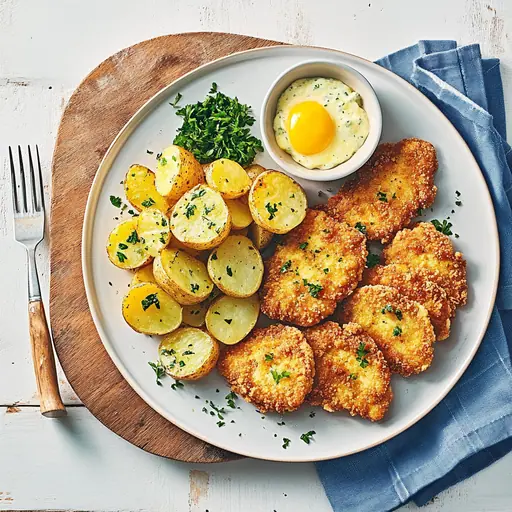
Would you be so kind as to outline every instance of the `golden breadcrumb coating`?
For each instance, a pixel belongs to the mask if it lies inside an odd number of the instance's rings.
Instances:
[[[245,400],[253,404],[263,413],[271,411],[282,413],[298,409],[312,388],[315,370],[312,350],[301,331],[294,327],[276,324],[265,328],[255,329],[247,339],[236,345],[228,347],[219,358],[218,369],[230,385],[233,391],[238,394]]]
[[[301,326],[312,326],[333,313],[338,302],[348,296],[355,288],[362,277],[367,255],[366,243],[365,237],[357,230],[343,223],[337,222],[321,211],[308,210],[304,221],[284,237],[282,245],[278,245],[274,254],[266,263],[266,269],[263,286],[261,290],[261,311],[271,318]]]
[[[371,269],[367,269],[363,276],[363,283],[367,285],[382,285],[392,287],[408,298],[421,304],[427,309],[436,335],[436,340],[439,341],[446,339],[450,334],[450,330],[452,310],[451,304],[444,289],[439,286],[428,278],[428,273],[421,268],[415,269],[411,269],[402,264],[393,264],[385,266],[378,265]]]
[[[429,318],[427,310],[420,304],[405,297],[394,288],[378,285],[359,288],[344,302],[340,317],[342,323],[355,322],[373,339],[382,352],[392,372],[398,373],[406,377],[426,370],[431,364],[433,357],[433,344],[435,340],[434,330]]]
[[[452,305],[452,315],[456,307],[466,304],[467,298],[466,263],[461,252],[455,252],[449,237],[438,231],[431,223],[417,223],[412,229],[405,229],[397,233],[391,244],[385,247],[382,255],[386,264],[396,263],[405,265],[412,269],[423,269],[430,280],[444,289]]]
[[[434,183],[434,176],[438,165],[434,146],[429,142],[414,138],[409,138],[396,143],[387,143],[379,145],[373,156],[357,173],[356,178],[344,183],[336,195],[330,198],[327,204],[319,207],[337,220],[346,222],[351,226],[360,226],[370,240],[380,240],[384,243],[388,242],[395,233],[407,225],[417,214],[418,209],[430,206],[434,201],[437,189]]]
[[[388,409],[393,396],[390,384],[391,373],[382,353],[374,342],[359,325],[352,323],[342,326],[334,322],[328,322],[305,330],[306,339],[313,349],[316,370],[313,388],[307,400],[313,405],[318,405],[330,412],[346,410],[353,416],[357,415],[373,421],[381,420]]]

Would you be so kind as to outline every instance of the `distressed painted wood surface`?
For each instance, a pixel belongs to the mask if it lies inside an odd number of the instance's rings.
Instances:
[[[338,48],[372,59],[423,38],[453,38],[462,43],[479,42],[485,55],[501,57],[510,131],[512,127],[512,42],[512,2],[505,0],[431,0],[426,8],[403,0],[360,1],[330,0],[200,0],[130,2],[123,0],[72,2],[64,0],[0,0],[0,140],[3,144],[40,143],[49,202],[50,162],[59,119],[70,95],[84,76],[100,62],[124,47],[155,36],[186,31],[213,30],[243,33],[263,38]],[[0,510],[27,509],[220,511],[298,511],[314,509],[321,512],[330,510],[312,465],[287,465],[248,460],[208,466],[170,462],[137,449],[110,432],[84,409],[60,372],[59,376],[64,402],[71,406],[65,423],[41,418],[31,360],[26,308],[25,267],[24,250],[12,240],[11,208],[5,150],[0,150],[0,284],[0,423]],[[512,455],[438,496],[425,508],[429,511],[508,511],[512,502]],[[39,253],[43,293],[46,302],[48,286],[48,245],[43,245]],[[79,246],[79,236],[70,245]],[[402,510],[415,510],[411,504]]]

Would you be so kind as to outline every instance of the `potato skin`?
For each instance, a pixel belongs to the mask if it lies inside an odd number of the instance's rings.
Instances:
[[[160,287],[174,298],[179,304],[186,305],[198,304],[208,298],[213,288],[213,284],[209,277],[204,263],[194,258],[184,251],[177,249],[166,248],[158,255],[153,262],[153,274]],[[190,289],[182,287],[178,281],[178,276],[175,272],[183,274],[186,272],[185,266],[194,268],[193,274],[189,277],[185,275],[186,284],[190,286]],[[180,267],[173,265],[176,260]],[[192,286],[195,290],[193,293]]]
[[[171,203],[178,201],[186,192],[198,184],[204,183],[205,179],[202,166],[190,152],[178,146],[172,145],[164,150],[158,161],[155,184],[157,191]]]
[[[183,327],[164,337],[161,342],[158,350],[161,363],[164,364],[166,373],[176,380],[184,380],[188,381],[197,380],[209,374],[216,366],[220,353],[219,343],[210,334],[203,330],[192,327]],[[172,368],[165,364],[167,362],[162,353],[163,348],[171,346],[177,348],[181,340],[181,349],[191,349],[190,351],[195,353],[189,355],[185,355],[176,350],[176,356],[175,361],[187,359],[186,364],[182,366],[177,364]],[[204,348],[204,344],[208,344],[208,353],[206,358],[200,363],[199,367],[195,368],[193,363],[202,348]],[[201,342],[203,346],[197,346]],[[194,346],[189,347],[190,343]]]

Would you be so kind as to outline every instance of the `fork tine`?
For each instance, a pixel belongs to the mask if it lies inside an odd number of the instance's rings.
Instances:
[[[28,213],[27,196],[26,184],[24,167],[23,162],[21,147],[18,144],[18,153],[20,169],[21,183],[23,202],[23,209],[25,213]]]
[[[32,209],[36,212],[39,211],[39,202],[37,197],[35,180],[34,169],[31,151],[30,145],[29,144],[28,149],[29,165],[30,177],[32,205]]]
[[[39,152],[38,145],[36,145],[36,152],[38,169],[39,187],[40,196],[39,194],[40,202],[41,211],[42,209],[44,211],[45,206],[44,193],[44,187],[42,175],[41,165]]]
[[[9,155],[11,174],[11,186],[12,192],[13,206],[15,213],[19,213],[20,209],[19,210],[19,205],[17,193],[17,183],[13,157],[11,148],[9,145]]]

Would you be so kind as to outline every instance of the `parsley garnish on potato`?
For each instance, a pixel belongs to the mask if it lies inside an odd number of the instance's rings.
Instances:
[[[212,84],[210,92],[202,102],[187,105],[177,110],[176,114],[183,118],[183,123],[174,139],[173,144],[180,146],[191,152],[200,163],[208,163],[218,159],[225,158],[232,160],[243,166],[251,164],[258,152],[263,151],[262,141],[250,134],[250,127],[254,124],[255,120],[250,111],[250,107],[239,102],[237,98],[231,98],[218,91],[216,84]],[[177,100],[171,105],[176,106]]]
[[[142,307],[145,312],[150,306],[154,304],[157,309],[160,309],[160,303],[156,293],[154,293],[149,295],[144,299],[141,302]]]

